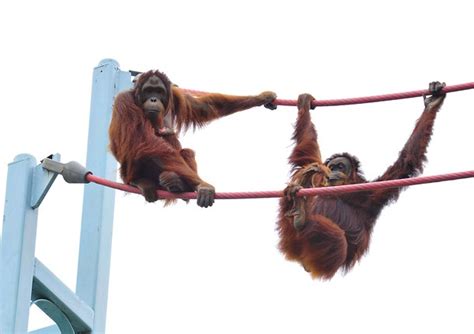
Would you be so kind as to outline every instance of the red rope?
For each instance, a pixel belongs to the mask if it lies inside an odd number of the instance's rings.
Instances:
[[[297,196],[309,196],[337,194],[361,191],[366,191],[386,188],[401,187],[420,184],[446,181],[474,177],[474,171],[470,171],[438,175],[376,182],[328,187],[302,189],[298,192]],[[430,90],[418,90],[415,91],[363,97],[325,100],[315,100],[312,106],[332,106],[367,103],[418,97],[425,95],[430,95]],[[274,198],[283,196],[283,191],[261,191],[257,192],[230,192],[216,193],[215,199],[239,199],[262,198]],[[127,192],[142,194],[138,188],[98,177],[92,174],[87,174],[86,179],[91,182]],[[196,193],[187,193],[175,194],[160,190],[158,190],[158,197],[165,199],[171,198],[192,199],[196,199]],[[474,88],[474,82],[448,86],[442,88],[445,93],[465,90]],[[273,104],[285,106],[297,106],[297,100],[280,99],[276,99]],[[194,90],[186,89],[184,90],[192,94],[204,94],[205,92]]]
[[[348,98],[339,99],[317,100],[313,101],[313,106],[334,106],[369,103],[401,99],[418,97],[431,94],[429,90],[417,90],[415,91],[378,95],[364,97]],[[471,89],[474,89],[474,82],[473,82],[443,87],[443,92],[447,93]],[[273,104],[285,106],[297,106],[297,100],[281,99],[276,99]],[[205,92],[186,89],[186,91],[195,94],[202,94]]]
[[[474,170],[459,172],[439,175],[410,178],[403,179],[356,184],[316,188],[311,188],[301,189],[297,195],[303,196],[329,195],[363,191],[367,191],[388,188],[403,187],[421,184],[455,180],[474,177]],[[216,193],[215,199],[237,199],[274,198],[283,196],[283,191],[260,191],[256,192],[228,192]],[[127,192],[141,194],[140,190],[135,187],[112,181],[101,178],[92,174],[87,174],[86,179],[91,182]],[[191,199],[196,199],[196,193],[189,193],[175,194],[164,191],[158,190],[158,197],[164,199],[172,198]]]

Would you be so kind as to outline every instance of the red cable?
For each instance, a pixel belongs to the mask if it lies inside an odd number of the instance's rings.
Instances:
[[[359,104],[377,102],[401,99],[419,97],[432,94],[429,90],[417,90],[415,91],[406,92],[369,96],[365,97],[347,98],[339,99],[317,100],[313,101],[313,106],[335,106],[355,104]],[[471,89],[474,89],[474,82],[473,82],[443,87],[443,92],[447,93]],[[276,99],[274,102],[275,105],[288,106],[297,106],[297,100],[283,99]],[[185,89],[185,91],[195,94],[202,94],[206,92]]]
[[[309,188],[300,190],[297,195],[300,196],[308,196],[337,194],[361,191],[366,191],[386,188],[401,187],[420,184],[446,181],[458,179],[474,177],[474,171],[461,172],[439,175],[375,182],[360,184],[345,185],[333,187]],[[418,90],[415,91],[363,97],[326,100],[315,100],[312,106],[332,106],[367,103],[418,97],[425,95],[430,95],[430,90]],[[283,197],[283,191],[260,191],[258,192],[232,192],[216,193],[215,199],[235,199],[266,198]],[[89,182],[93,182],[101,185],[128,192],[141,194],[140,190],[135,187],[97,177],[92,174],[88,174],[86,178]],[[173,194],[162,190],[158,190],[158,197],[164,199],[171,198],[192,199],[196,199],[196,193],[191,193]],[[452,92],[470,89],[474,89],[474,82],[443,87],[443,92],[447,93]],[[297,106],[297,100],[276,99],[273,104],[285,106]],[[205,92],[195,90],[185,89],[185,91],[194,94],[204,94]]]
[[[376,190],[378,189],[399,187],[454,180],[474,177],[474,170],[469,171],[437,175],[376,182],[371,182],[360,184],[355,184],[316,188],[311,188],[301,189],[297,195],[304,196],[329,195],[362,191]],[[216,193],[215,199],[237,199],[274,198],[283,196],[283,191],[259,191],[257,192],[228,192]],[[101,178],[92,174],[87,174],[86,179],[91,182],[127,192],[141,194],[140,190],[135,187],[112,181]],[[196,199],[196,193],[190,193],[174,194],[164,191],[158,190],[158,197],[162,199],[174,198],[189,199]]]

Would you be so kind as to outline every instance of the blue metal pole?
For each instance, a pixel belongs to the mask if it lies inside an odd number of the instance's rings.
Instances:
[[[94,184],[85,185],[77,281],[76,294],[84,301],[91,306],[94,311],[94,319],[93,334],[104,333],[105,328],[109,279],[115,193],[112,189]],[[89,127],[88,148],[86,167],[96,175],[114,180],[116,176],[117,162],[108,150],[108,128],[110,123],[112,106],[115,95],[120,91],[129,88],[131,84],[131,76],[129,72],[120,71],[118,62],[111,59],[105,59],[94,69]]]
[[[3,223],[2,244],[0,267],[2,277],[0,288],[0,333],[26,333],[28,326],[29,310],[31,297],[35,255],[35,248],[38,212],[31,207],[32,182],[36,161],[31,155],[23,154],[17,156],[8,167],[7,185]]]

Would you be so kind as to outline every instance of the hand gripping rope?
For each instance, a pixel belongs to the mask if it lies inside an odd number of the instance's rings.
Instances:
[[[459,172],[429,176],[423,176],[403,179],[336,186],[302,189],[298,191],[297,196],[331,195],[354,192],[377,190],[377,189],[403,187],[428,183],[441,182],[474,177],[474,170]],[[84,167],[73,161],[65,164],[46,158],[42,162],[43,168],[58,174],[62,175],[66,182],[71,183],[87,183],[91,182],[126,192],[141,194],[138,188],[120,183],[104,179],[94,175]],[[417,91],[353,98],[326,100],[315,100],[312,106],[332,106],[378,102],[424,96],[431,93],[427,90],[417,90]],[[216,193],[215,199],[237,199],[268,198],[283,197],[283,191],[259,191],[257,192],[224,192]],[[160,199],[170,199],[174,198],[185,199],[196,199],[198,193],[172,193],[160,190],[156,190]],[[443,87],[443,92],[447,93],[452,92],[470,89],[474,89],[474,82]],[[275,105],[292,106],[296,106],[297,100],[292,100],[277,99],[273,102]],[[202,94],[203,92],[191,90],[185,90],[194,94]]]

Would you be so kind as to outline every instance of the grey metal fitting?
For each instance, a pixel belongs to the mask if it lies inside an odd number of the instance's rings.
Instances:
[[[87,175],[92,173],[83,166],[76,161],[72,161],[65,164],[48,158],[45,158],[42,162],[42,167],[47,170],[62,175],[65,181],[69,183],[90,183],[87,179]]]

